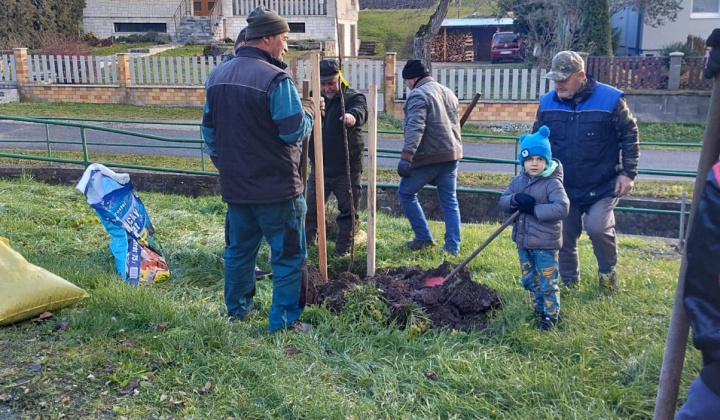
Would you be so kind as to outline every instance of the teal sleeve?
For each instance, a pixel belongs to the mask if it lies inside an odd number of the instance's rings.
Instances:
[[[291,79],[286,78],[274,89],[270,93],[271,116],[280,133],[280,138],[287,143],[298,143],[308,136],[312,129],[313,123],[313,117],[308,113],[303,110],[299,95]]]

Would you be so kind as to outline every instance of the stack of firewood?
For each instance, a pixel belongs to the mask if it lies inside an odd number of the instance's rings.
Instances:
[[[473,39],[471,32],[460,30],[449,30],[445,33],[443,28],[436,36],[433,42],[431,50],[431,60],[438,62],[465,62],[474,60]]]

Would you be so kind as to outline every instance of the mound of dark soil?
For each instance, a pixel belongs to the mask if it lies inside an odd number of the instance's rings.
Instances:
[[[311,268],[310,282],[314,287],[314,303],[323,303],[331,310],[337,312],[343,309],[346,303],[344,292],[352,287],[363,284],[375,284],[378,289],[382,291],[382,297],[392,314],[390,320],[403,327],[406,323],[407,306],[415,304],[422,306],[435,326],[466,331],[470,329],[483,329],[486,325],[486,313],[491,309],[500,307],[501,303],[497,292],[472,280],[468,271],[464,269],[452,279],[443,285],[432,287],[425,286],[425,280],[434,277],[443,277],[449,274],[454,267],[447,261],[438,267],[424,272],[419,266],[389,269],[385,273],[363,279],[352,273],[345,272],[323,284],[319,274]]]

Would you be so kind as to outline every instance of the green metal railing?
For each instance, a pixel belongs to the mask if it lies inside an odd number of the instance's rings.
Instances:
[[[1,157],[58,163],[77,164],[87,167],[92,163],[100,163],[106,166],[131,169],[173,173],[218,176],[217,172],[206,171],[206,160],[203,151],[203,141],[199,123],[193,122],[106,119],[96,118],[46,117],[17,117],[0,115],[1,120],[40,124],[45,125],[45,140],[13,139],[1,139],[0,143],[10,144],[17,143],[45,143],[46,156],[0,152]],[[107,146],[137,148],[189,149],[197,151],[201,164],[201,171],[183,169],[98,161],[91,159],[89,146]],[[153,125],[192,126],[198,127],[199,138],[173,138],[96,125],[86,124],[85,122]],[[162,143],[158,144],[95,142],[87,141],[86,130],[93,130],[155,140]],[[57,140],[51,139],[50,130],[51,125],[79,128],[79,141]],[[76,145],[81,146],[82,160],[53,157],[53,144]],[[505,164],[513,165],[517,175],[518,167],[517,160],[486,157],[464,156],[460,162]],[[637,171],[642,174],[682,177],[696,177],[696,171],[652,169],[641,169]],[[515,155],[517,155],[518,142],[515,136],[475,134],[462,134],[467,138],[484,138],[498,140],[513,140],[515,147]],[[621,207],[616,207],[617,211],[642,212],[653,214],[678,214],[682,211]],[[396,158],[401,154],[401,150],[379,148],[377,152],[377,158]],[[501,194],[501,191],[459,187],[458,192]],[[700,143],[647,143],[643,145],[657,145],[691,147],[701,147]],[[378,134],[395,134],[402,135],[403,131],[389,130],[378,130]],[[376,184],[380,188],[397,188],[397,184]],[[436,187],[427,186],[428,190]]]

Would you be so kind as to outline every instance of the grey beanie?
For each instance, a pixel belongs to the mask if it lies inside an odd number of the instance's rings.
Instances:
[[[248,25],[246,29],[246,40],[250,40],[260,38],[266,36],[270,36],[291,31],[286,21],[275,12],[270,10],[264,6],[259,6],[251,12],[247,19]]]
[[[236,50],[240,45],[238,44],[243,43],[246,41],[246,27],[239,32],[234,47]]]

